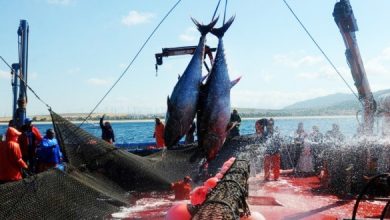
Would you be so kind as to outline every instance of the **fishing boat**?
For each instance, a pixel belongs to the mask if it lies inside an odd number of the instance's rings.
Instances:
[[[21,181],[0,185],[0,199],[7,202],[0,203],[0,217],[4,219],[58,218],[65,219],[163,219],[168,216],[171,207],[177,205],[168,191],[171,183],[188,175],[199,178],[195,184],[202,185],[204,180],[200,177],[199,167],[204,161],[196,156],[200,152],[197,144],[170,150],[162,150],[153,148],[154,143],[133,143],[113,146],[92,135],[49,109],[54,127],[66,159],[65,171],[54,169],[27,177]],[[369,177],[366,184],[362,185],[361,177],[368,159],[373,155],[367,154],[367,149],[375,149],[376,157],[381,162],[380,171],[386,170],[390,156],[389,143],[364,138],[364,145],[358,142],[328,145],[324,143],[318,146],[325,150],[328,168],[322,170],[329,175],[324,185],[324,172],[321,177],[316,175],[302,176],[295,172],[290,153],[300,147],[297,143],[283,142],[281,148],[287,152],[281,159],[284,163],[282,167],[281,177],[276,181],[265,181],[261,169],[263,164],[265,145],[256,134],[236,137],[227,140],[215,159],[208,162],[207,177],[217,176],[224,169],[223,175],[219,177],[215,188],[210,189],[203,203],[194,205],[189,201],[183,201],[193,219],[303,219],[390,218],[390,202],[389,195],[390,175],[385,172]],[[334,14],[347,48],[348,59],[364,108],[362,128],[364,133],[369,134],[373,132],[375,106],[354,35],[356,24],[349,1],[342,0],[336,4]],[[28,23],[23,19],[20,25],[21,59],[17,65],[13,65],[14,105],[14,121],[21,127],[26,116],[27,68]],[[384,97],[378,105],[388,118],[389,98]],[[378,186],[378,181],[385,188],[379,191],[379,196],[370,194],[373,185]],[[235,158],[229,166],[225,166],[231,157]],[[20,85],[18,94],[16,85]]]

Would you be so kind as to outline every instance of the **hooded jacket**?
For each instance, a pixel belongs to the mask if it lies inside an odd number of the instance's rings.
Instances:
[[[0,181],[7,182],[12,181],[16,181],[22,179],[21,168],[27,169],[27,164],[23,161],[21,152],[20,147],[18,142],[18,138],[22,133],[12,127],[9,127],[6,133],[6,142],[0,143]]]

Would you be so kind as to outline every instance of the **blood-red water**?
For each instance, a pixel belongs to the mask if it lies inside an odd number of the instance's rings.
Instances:
[[[344,199],[332,194],[326,193],[322,190],[318,190],[320,186],[319,180],[316,176],[308,177],[297,177],[290,175],[284,175],[277,181],[272,181],[266,182],[262,180],[261,176],[253,177],[249,179],[250,190],[248,200],[251,212],[259,212],[267,219],[273,220],[282,219],[289,219],[293,220],[298,219],[328,220],[333,219],[351,218],[353,207],[355,203],[355,198]],[[172,193],[157,193],[153,192],[151,193],[133,194],[134,201],[132,206],[127,208],[123,208],[121,212],[112,214],[112,218],[117,219],[146,219],[151,220],[164,219],[168,209],[174,205],[180,203],[190,203],[189,200],[175,201]],[[359,206],[357,218],[378,218],[380,215],[386,203],[378,201],[362,201]]]
[[[334,219],[351,218],[354,205],[356,200],[353,198],[344,199],[328,193],[320,189],[320,184],[319,180],[316,176],[308,177],[295,177],[291,175],[283,177],[278,181],[264,182],[259,177],[250,179],[250,195],[255,196],[267,196],[276,200],[279,205],[275,205],[269,206],[252,204],[249,200],[250,208],[263,214],[266,219]],[[362,201],[359,206],[357,218],[378,218],[386,204],[385,202],[375,201]]]

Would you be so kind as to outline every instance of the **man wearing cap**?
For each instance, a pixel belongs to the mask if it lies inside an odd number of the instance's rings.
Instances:
[[[235,108],[231,114],[230,121],[230,122],[233,126],[234,125],[230,131],[229,136],[231,137],[235,137],[240,135],[239,127],[241,122],[241,117],[239,115],[237,110]]]
[[[55,132],[51,129],[46,130],[46,134],[41,143],[37,149],[36,155],[37,157],[37,172],[43,172],[51,168],[53,168],[60,164],[62,160],[62,153],[58,144],[58,142],[56,138],[55,137]]]
[[[23,159],[27,162],[28,162],[30,171],[35,172],[35,163],[36,149],[42,140],[43,139],[41,134],[39,130],[32,124],[32,120],[30,118],[26,118],[24,121],[24,125],[22,127],[22,134],[19,141]]]
[[[22,179],[22,174],[21,169],[27,169],[28,167],[24,160],[23,162],[21,151],[18,141],[18,137],[22,134],[13,127],[9,127],[6,133],[6,142],[0,143],[0,184],[8,182],[17,181]]]
[[[175,200],[181,200],[190,199],[191,186],[190,183],[192,181],[190,177],[189,176],[185,176],[182,181],[179,181],[171,184],[171,189],[174,191],[175,195]]]
[[[103,122],[105,115],[103,115],[100,119],[100,123],[99,123],[102,130],[102,139],[111,144],[113,144],[115,141],[115,137],[113,129],[110,123],[110,122],[107,121],[103,123]]]

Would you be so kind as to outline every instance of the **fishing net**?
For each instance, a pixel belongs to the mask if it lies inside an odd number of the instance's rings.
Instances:
[[[242,160],[236,160],[231,167],[226,173],[222,179],[218,183],[216,187],[208,194],[206,199],[204,203],[199,207],[195,207],[195,213],[192,219],[222,219],[220,220],[238,219],[243,216],[247,216],[250,215],[249,207],[246,202],[246,198],[248,197],[248,182],[249,174],[250,170],[248,161]]]
[[[180,149],[168,151],[164,150],[146,157],[141,157],[117,148],[110,144],[97,138],[55,113],[51,111],[54,128],[67,163],[65,171],[54,169],[26,178],[21,181],[0,185],[0,219],[86,219],[97,218],[101,219],[108,215],[118,211],[121,206],[128,206],[132,190],[144,191],[169,190],[171,182],[177,181],[187,175],[193,176],[197,171],[199,161],[189,162],[191,156],[197,153],[197,148],[194,144]]]
[[[51,111],[54,128],[58,136],[60,144],[69,164],[79,169],[86,169],[90,172],[99,174],[108,178],[126,190],[135,190],[139,191],[152,190],[168,190],[171,182],[181,179],[187,175],[191,175],[195,172],[198,165],[197,162],[189,163],[190,158],[197,150],[196,146],[191,146],[175,150],[164,150],[146,157],[142,157],[128,152],[128,151],[118,148],[92,135],[55,113]]]
[[[124,192],[119,187],[113,188],[108,186],[113,184],[103,178],[96,179],[80,173],[76,171],[63,172],[56,169],[53,169],[46,172],[38,174],[20,181],[0,185],[0,219],[53,219],[54,216],[57,219],[84,219],[101,218],[119,210],[118,206],[123,206],[127,204],[127,199]]]

